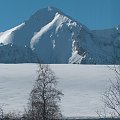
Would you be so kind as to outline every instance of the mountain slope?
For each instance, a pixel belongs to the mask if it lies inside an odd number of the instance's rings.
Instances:
[[[0,54],[0,58],[2,58],[2,62],[0,59],[0,62],[10,63],[29,62],[36,62],[38,59],[43,63],[49,64],[50,63],[54,64],[55,63],[61,64],[66,63],[92,64],[109,64],[120,63],[120,31],[119,26],[115,28],[107,30],[93,31],[90,30],[85,26],[66,15],[58,9],[53,7],[49,7],[38,11],[22,24],[10,30],[0,33],[0,44],[1,42],[0,49],[2,46],[2,51],[5,45],[6,46],[12,44],[20,50],[23,57],[19,57],[19,53],[18,55],[14,49],[11,56],[11,53],[9,56],[9,62],[5,56],[3,55],[8,53],[10,48],[4,51],[6,52],[2,54]],[[16,57],[16,54],[20,60],[18,60],[14,61],[13,57]],[[29,53],[28,55],[28,50],[22,48],[27,48],[29,49]],[[22,60],[22,58],[27,58],[27,60]]]
[[[4,32],[0,33],[0,43],[9,44],[7,43],[12,43],[13,41],[12,42],[13,38],[13,32],[21,28],[24,24],[25,23],[22,24],[17,26],[11,29]]]

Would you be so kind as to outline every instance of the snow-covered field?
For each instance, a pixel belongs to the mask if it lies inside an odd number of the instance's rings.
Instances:
[[[101,99],[101,95],[105,88],[109,83],[108,84],[109,78],[113,75],[112,73],[107,66],[103,66],[81,65],[51,65],[51,67],[54,71],[59,79],[57,80],[59,81],[58,86],[60,90],[64,93],[64,97],[62,99],[61,103],[61,107],[62,111],[65,116],[73,117],[80,116],[97,116],[96,111],[101,108],[102,104]],[[16,110],[23,111],[23,110],[27,103],[28,97],[29,99],[29,94],[32,88],[34,83],[37,76],[36,72],[37,68],[37,64],[0,64],[0,104],[5,104],[5,108],[4,106],[5,111],[14,110]]]

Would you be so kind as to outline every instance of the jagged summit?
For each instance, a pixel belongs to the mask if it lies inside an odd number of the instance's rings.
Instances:
[[[64,14],[61,10],[57,8],[52,6],[49,6],[38,10],[35,14],[38,13],[42,13],[49,12],[54,13],[58,12]]]
[[[75,22],[76,22],[81,25],[84,26],[85,29],[89,31],[89,29],[84,25],[80,23],[68,15],[64,13],[59,9],[54,7],[49,6],[45,8],[39,10],[35,13],[25,22],[26,24],[30,22],[36,21],[37,23],[37,21],[40,22],[41,22],[41,20],[43,25],[45,22],[45,24],[48,23],[53,20],[56,14],[61,14],[59,15],[65,16]],[[42,20],[43,20],[44,20],[43,22]]]
[[[58,13],[62,15],[65,15],[66,16],[62,11],[54,7],[48,6],[48,7],[41,9],[34,13],[26,22],[32,20],[30,21],[34,20],[38,20],[38,21],[42,19],[42,20],[46,20],[45,19],[49,21],[54,18],[55,14]]]
[[[40,16],[41,17],[45,16],[51,14],[49,15],[54,15],[54,17],[56,13],[60,13],[59,14],[67,16],[65,13],[64,13],[59,9],[55,7],[49,6],[48,7],[40,9],[31,16],[30,18],[37,16],[38,18]]]
[[[33,20],[37,18],[37,20],[44,19],[44,20],[47,19],[48,19],[48,20],[53,18],[54,17],[56,13],[63,14],[60,10],[54,7],[50,7],[50,6],[46,8],[44,8],[39,10],[30,17],[31,18],[26,21],[28,21],[32,20],[33,18]]]
[[[36,62],[38,58],[43,63],[49,64],[50,63],[54,64],[55,63],[61,64],[65,63],[96,64],[109,64],[120,63],[120,31],[120,27],[118,26],[115,28],[104,30],[96,30],[92,31],[89,29],[84,25],[76,21],[72,18],[65,14],[60,10],[54,7],[48,7],[39,10],[34,14],[27,20],[20,25],[4,32],[0,33],[0,62],[10,63],[29,62]],[[19,52],[19,54],[16,53]]]

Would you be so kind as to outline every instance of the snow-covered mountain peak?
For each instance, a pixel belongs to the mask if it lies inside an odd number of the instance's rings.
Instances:
[[[77,37],[80,33],[81,32],[87,33],[86,28],[86,27],[70,18],[67,16],[58,12],[56,12],[54,18],[49,23],[44,26],[37,32],[35,32],[31,40],[30,45],[31,49],[37,52],[39,52],[41,51],[40,56],[44,56],[42,59],[46,64],[46,62],[51,63],[51,60],[54,63],[65,63],[69,62],[69,58],[72,56],[72,52],[76,52],[77,51],[73,51],[73,41],[76,45]],[[39,48],[39,47],[43,49],[46,47],[47,45],[47,50],[49,49],[49,53],[45,53],[48,51],[42,51]],[[44,54],[48,54],[45,56],[44,55]],[[65,55],[64,53],[65,50]],[[59,53],[59,57],[58,55]],[[62,60],[59,60],[60,59]]]
[[[89,29],[84,25],[78,22],[69,16],[65,14],[58,9],[53,7],[48,7],[46,8],[38,10],[35,14],[34,14],[27,20],[22,24],[16,27],[1,33],[0,34],[0,63],[2,60],[2,62],[6,61],[6,63],[13,62],[11,63],[24,62],[36,62],[37,59],[41,59],[39,60],[46,64],[50,63],[54,64],[55,63],[74,63],[95,64],[107,64],[120,63],[120,29],[120,24],[116,27],[110,29],[102,30],[96,30],[92,31]],[[19,54],[16,53],[19,52]],[[3,55],[6,54],[5,56]]]

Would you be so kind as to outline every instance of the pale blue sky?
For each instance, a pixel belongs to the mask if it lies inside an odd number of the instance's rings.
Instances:
[[[15,26],[19,24],[30,17],[33,13],[40,9],[50,6],[56,7],[60,9],[66,14],[72,17],[83,24],[85,24],[88,28],[93,29],[101,29],[108,28],[118,25],[116,24],[120,24],[120,0],[0,0],[0,31],[3,31]]]

